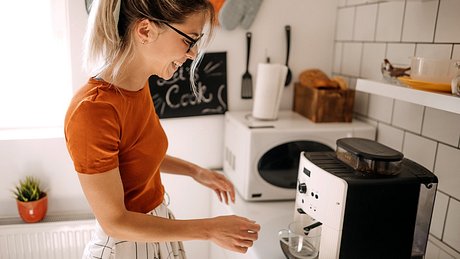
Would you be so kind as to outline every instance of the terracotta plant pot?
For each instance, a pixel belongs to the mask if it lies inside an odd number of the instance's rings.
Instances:
[[[45,193],[43,197],[36,201],[28,202],[24,202],[17,200],[17,204],[18,212],[20,216],[23,220],[24,221],[28,223],[32,223],[41,221],[45,216],[47,211],[48,203],[48,199],[46,194]]]

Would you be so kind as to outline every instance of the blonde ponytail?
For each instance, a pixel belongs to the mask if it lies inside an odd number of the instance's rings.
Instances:
[[[85,39],[84,64],[87,71],[93,76],[100,74],[103,71],[114,64],[121,49],[121,39],[118,32],[118,16],[117,9],[119,7],[121,0],[116,1],[110,0],[94,0],[88,20],[88,27],[86,31]],[[116,66],[116,69],[114,66],[114,74],[119,71],[120,66]]]

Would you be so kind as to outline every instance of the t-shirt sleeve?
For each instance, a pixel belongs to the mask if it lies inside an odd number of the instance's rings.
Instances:
[[[80,173],[91,174],[102,173],[118,167],[118,157],[121,131],[118,114],[111,104],[85,100],[81,102],[69,116],[71,116],[66,120],[65,131],[66,143],[76,171]]]

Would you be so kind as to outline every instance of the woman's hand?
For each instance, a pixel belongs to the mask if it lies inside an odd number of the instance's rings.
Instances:
[[[243,253],[247,252],[248,248],[253,246],[253,242],[258,239],[258,233],[260,230],[260,225],[255,223],[256,222],[243,217],[232,215],[230,216],[222,216],[216,217],[211,219],[211,222],[208,226],[209,234],[209,238],[211,241],[224,248],[236,252]]]
[[[205,168],[197,167],[197,170],[193,177],[196,181],[209,188],[213,190],[217,195],[221,203],[224,199],[226,204],[228,204],[229,198],[234,204],[235,200],[235,192],[233,184],[222,174]]]

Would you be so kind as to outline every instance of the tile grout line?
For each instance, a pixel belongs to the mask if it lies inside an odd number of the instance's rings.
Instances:
[[[437,8],[435,21],[433,33],[433,38],[432,43],[436,43],[435,41],[437,28],[438,26],[438,21],[440,9],[441,0],[438,0],[438,4]]]
[[[403,39],[404,26],[406,13],[407,0],[405,0],[404,3],[403,11],[403,15],[401,25],[400,42],[401,41],[402,43]]]

